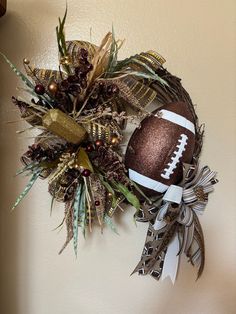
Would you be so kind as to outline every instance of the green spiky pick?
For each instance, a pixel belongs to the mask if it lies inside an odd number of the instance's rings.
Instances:
[[[34,172],[31,178],[25,188],[23,192],[20,194],[12,208],[13,211],[27,194],[30,190],[38,178],[41,172],[41,170],[36,170],[38,171]]]

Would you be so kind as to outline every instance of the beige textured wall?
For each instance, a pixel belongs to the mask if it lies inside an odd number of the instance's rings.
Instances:
[[[80,38],[89,40],[89,31],[91,26],[93,42],[98,42],[111,26],[113,21],[118,36],[127,39],[121,57],[149,49],[155,49],[167,58],[167,69],[183,78],[183,82],[197,106],[197,111],[202,122],[206,122],[205,144],[201,160],[203,164],[207,163],[214,169],[218,170],[220,182],[217,186],[215,194],[211,195],[209,204],[202,220],[207,249],[205,273],[199,281],[195,283],[195,272],[184,260],[175,287],[167,280],[159,283],[148,277],[128,277],[140,256],[147,226],[139,224],[137,229],[132,222],[133,209],[129,208],[126,213],[117,220],[120,236],[116,236],[107,229],[102,237],[98,231],[88,237],[86,243],[80,236],[79,255],[76,261],[71,247],[61,256],[56,255],[65,237],[64,229],[60,234],[51,231],[62,219],[64,209],[60,206],[56,207],[50,219],[49,214],[50,200],[47,192],[47,183],[42,181],[35,186],[30,194],[13,214],[9,214],[9,208],[27,181],[23,178],[13,178],[14,173],[20,166],[19,157],[30,141],[31,134],[17,136],[14,131],[24,128],[24,123],[5,124],[10,120],[18,120],[18,114],[9,100],[14,93],[17,80],[4,63],[0,60],[0,100],[1,120],[0,124],[1,210],[1,238],[0,249],[1,293],[0,312],[6,314],[76,314],[157,314],[232,314],[236,312],[236,244],[235,163],[236,71],[236,38],[235,34],[236,4],[235,0],[196,0],[68,0],[69,10],[67,25],[67,34],[70,39]],[[65,0],[9,0],[8,13],[5,17],[0,19],[0,50],[7,54],[20,68],[22,58],[28,56],[38,65],[51,67],[55,66],[57,59],[56,39],[54,30],[58,16],[64,13]]]

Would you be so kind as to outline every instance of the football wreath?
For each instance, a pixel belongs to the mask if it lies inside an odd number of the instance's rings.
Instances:
[[[25,85],[23,89],[30,97],[13,98],[13,103],[18,107],[21,116],[30,126],[26,130],[40,130],[38,134],[21,159],[24,167],[16,173],[30,176],[29,182],[14,204],[15,208],[39,178],[48,179],[49,191],[52,197],[52,204],[56,201],[65,203],[65,214],[60,226],[66,225],[67,237],[60,254],[72,239],[76,255],[80,228],[84,234],[91,231],[95,225],[99,225],[102,232],[106,224],[116,232],[112,217],[122,208],[122,203],[126,202],[136,208],[135,219],[149,224],[146,240],[141,258],[134,271],[142,275],[149,274],[156,279],[164,278],[168,276],[175,282],[180,254],[185,254],[193,265],[198,266],[198,277],[204,269],[205,252],[203,232],[199,220],[199,215],[203,213],[208,200],[208,194],[213,191],[213,185],[217,182],[215,173],[207,167],[199,168],[199,157],[202,145],[203,129],[199,124],[191,99],[183,87],[179,78],[170,74],[163,66],[165,59],[160,55],[152,50],[140,53],[123,60],[118,60],[117,55],[124,41],[115,39],[114,32],[106,34],[99,46],[82,40],[66,41],[64,31],[66,13],[56,29],[59,54],[58,70],[43,69],[35,68],[26,57],[23,61],[26,75],[21,72],[2,54],[2,56]],[[124,133],[127,123],[136,124],[136,129],[130,138],[125,155],[122,150]]]

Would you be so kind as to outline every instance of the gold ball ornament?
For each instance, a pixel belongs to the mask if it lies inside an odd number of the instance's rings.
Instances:
[[[24,58],[23,61],[24,64],[28,65],[30,62],[30,60],[26,58]]]
[[[52,82],[48,85],[48,89],[50,93],[55,94],[58,90],[58,86],[56,82]]]
[[[117,146],[118,145],[120,141],[118,137],[117,136],[113,136],[111,140],[111,145],[113,146]]]

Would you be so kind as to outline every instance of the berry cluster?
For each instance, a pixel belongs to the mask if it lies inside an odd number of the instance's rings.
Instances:
[[[47,91],[42,84],[37,84],[35,87],[35,91],[38,95],[42,95],[47,92],[51,95],[54,100],[53,107],[57,108],[67,113],[72,111],[73,107],[73,102],[70,96],[77,97],[80,95],[83,90],[87,88],[88,83],[87,82],[87,76],[89,72],[93,70],[93,65],[89,62],[88,57],[88,52],[85,48],[81,48],[78,58],[79,58],[79,66],[74,68],[73,73],[59,83],[51,82],[47,88]]]
[[[74,96],[76,96],[81,93],[81,91],[87,87],[87,76],[89,72],[93,69],[93,65],[88,61],[88,52],[83,47],[80,51],[80,55],[79,60],[80,65],[74,69],[74,73],[73,74],[68,76],[68,78],[62,81],[59,86],[59,90],[62,92],[70,94]],[[55,96],[58,97],[58,94]]]
[[[88,73],[93,70],[93,65],[89,62],[88,57],[88,51],[82,47],[79,52],[78,58],[79,64],[67,78],[62,80],[60,83],[52,82],[48,85],[47,90],[45,88],[42,84],[37,84],[35,87],[35,91],[38,95],[42,95],[47,92],[48,94],[52,96],[53,101],[52,103],[53,107],[61,110],[66,113],[70,113],[74,107],[74,100],[70,96],[77,98],[76,106],[79,107],[80,105],[79,95],[81,95],[88,86]],[[89,100],[87,104],[86,109],[90,109],[95,108],[99,105],[106,103],[114,97],[119,93],[119,89],[116,84],[106,83],[102,81],[92,86],[90,90],[86,91],[88,96],[90,94]]]
[[[90,109],[102,104],[107,101],[112,99],[114,97],[119,93],[119,88],[114,84],[105,84],[104,82],[100,81],[99,83],[94,86],[90,97],[89,100],[88,104],[86,108]]]

